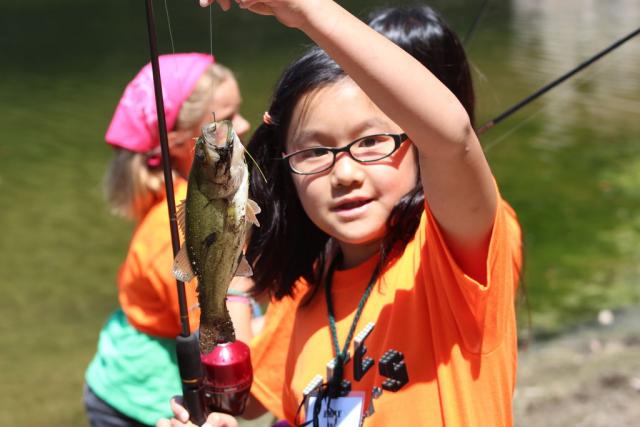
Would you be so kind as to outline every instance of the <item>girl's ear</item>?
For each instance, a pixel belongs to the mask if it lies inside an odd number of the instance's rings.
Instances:
[[[184,132],[176,131],[171,131],[167,134],[169,146],[170,145],[171,146],[179,142],[184,135]]]
[[[179,145],[185,145],[190,146],[186,143],[192,143],[191,139],[193,138],[193,133],[189,130],[174,130],[167,133],[169,146],[173,148]]]
[[[193,160],[194,148],[195,144],[192,132],[182,130],[168,132],[167,136],[170,149],[170,154],[173,163],[173,167],[178,173],[184,177],[188,176]]]

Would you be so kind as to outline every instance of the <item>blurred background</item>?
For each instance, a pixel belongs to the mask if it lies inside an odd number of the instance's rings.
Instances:
[[[4,0],[0,6],[0,225],[0,271],[7,273],[0,289],[0,425],[42,426],[86,426],[81,400],[84,371],[94,351],[102,321],[117,307],[115,273],[126,252],[132,224],[109,215],[101,193],[102,178],[111,152],[102,138],[124,86],[149,59],[144,1]],[[640,412],[640,331],[634,327],[640,320],[640,40],[636,38],[482,136],[482,142],[503,194],[518,212],[526,237],[525,300],[519,303],[521,347],[515,406],[517,426],[573,426],[636,425]],[[640,3],[636,0],[490,0],[466,44],[477,88],[479,125],[637,27],[640,22]],[[213,50],[219,61],[235,70],[244,96],[243,112],[255,126],[260,120],[281,69],[310,43],[303,35],[265,18],[234,10],[225,14],[213,9]],[[167,0],[176,51],[210,51],[209,13],[193,1]],[[480,0],[429,0],[464,38],[485,2]],[[340,3],[362,17],[379,6],[413,3],[417,1],[345,0]],[[155,2],[161,53],[171,52],[164,0]]]

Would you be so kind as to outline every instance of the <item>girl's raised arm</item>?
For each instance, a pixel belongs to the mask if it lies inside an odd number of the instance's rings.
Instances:
[[[489,239],[497,204],[497,196],[491,172],[466,112],[455,96],[426,68],[406,52],[356,18],[332,0],[237,0],[239,6],[261,14],[273,14],[285,25],[298,28],[304,32],[339,63],[346,72],[382,110],[407,133],[419,151],[421,178],[430,209],[443,230],[449,246],[463,270],[482,282],[485,275],[485,262]]]
[[[484,282],[486,252],[495,213],[497,196],[490,170],[466,112],[455,96],[419,62],[383,36],[377,33],[332,1],[311,1],[319,6],[308,13],[308,18],[301,29],[332,56],[382,110],[409,135],[419,152],[421,177],[425,194],[431,210],[442,229],[453,254],[465,272]]]

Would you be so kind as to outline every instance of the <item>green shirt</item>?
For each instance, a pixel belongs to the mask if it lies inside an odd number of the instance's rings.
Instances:
[[[152,425],[161,417],[170,418],[172,414],[169,402],[171,397],[182,393],[175,351],[175,340],[150,336],[137,330],[130,325],[123,311],[119,308],[107,321],[100,334],[97,352],[86,371],[86,382],[95,394],[111,406],[126,415],[142,423]]]

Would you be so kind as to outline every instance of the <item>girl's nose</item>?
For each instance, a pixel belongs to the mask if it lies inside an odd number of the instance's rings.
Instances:
[[[237,134],[241,137],[248,132],[250,128],[250,124],[243,116],[238,113],[237,112],[232,119],[232,123],[233,127]]]
[[[364,172],[362,169],[362,165],[353,159],[348,153],[343,152],[337,154],[335,163],[331,172],[332,178],[332,184],[339,186],[350,186],[354,184],[361,183],[364,178]]]

